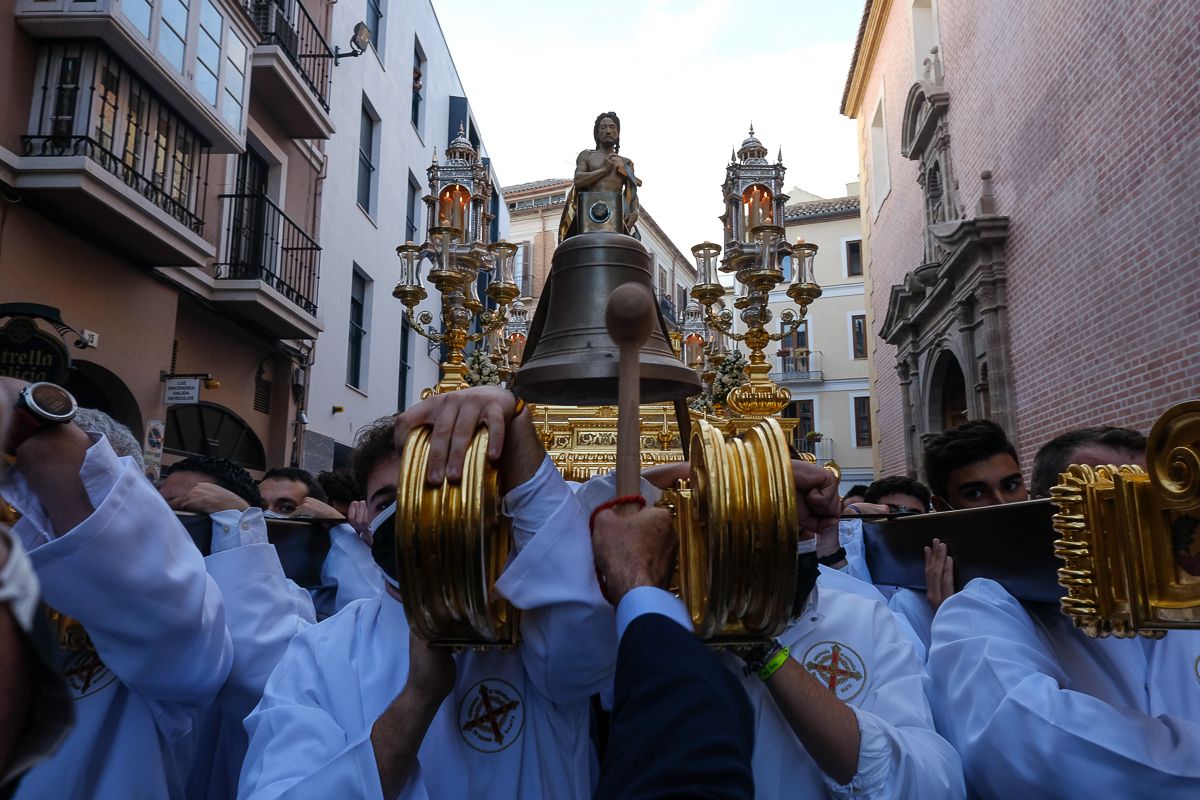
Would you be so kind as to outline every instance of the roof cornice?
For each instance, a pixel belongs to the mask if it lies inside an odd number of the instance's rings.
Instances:
[[[840,113],[852,119],[857,117],[869,74],[874,62],[882,35],[884,25],[892,0],[866,0],[858,35],[842,99]]]

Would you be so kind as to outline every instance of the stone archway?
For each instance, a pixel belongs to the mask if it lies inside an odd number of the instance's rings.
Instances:
[[[93,362],[74,360],[64,387],[72,393],[81,407],[97,409],[106,413],[129,428],[136,440],[141,441],[144,433],[143,420],[137,401],[126,385],[116,374]]]
[[[968,420],[968,400],[965,376],[956,356],[948,350],[944,350],[936,359],[931,374],[930,387],[926,396],[928,400],[927,430],[931,432],[941,432],[957,426]]]

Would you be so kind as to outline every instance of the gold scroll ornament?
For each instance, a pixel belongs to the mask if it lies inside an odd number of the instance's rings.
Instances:
[[[1066,563],[1059,571],[1059,582],[1067,592],[1061,607],[1086,634],[1095,637],[1161,637],[1169,628],[1200,629],[1200,402],[1191,401],[1172,407],[1156,422],[1149,436],[1146,471],[1136,466],[1071,466],[1050,494],[1060,509],[1054,518],[1056,554]]]
[[[776,420],[767,418],[741,438],[726,440],[718,429],[701,419],[692,430],[692,478],[665,492],[660,504],[671,509],[680,541],[677,586],[701,637],[714,644],[760,641],[779,635],[789,622],[795,593],[798,527],[795,485],[784,432]],[[425,640],[444,646],[510,647],[518,643],[518,611],[494,592],[494,585],[507,563],[511,545],[510,521],[500,513],[497,470],[486,460],[487,432],[481,428],[468,448],[462,483],[429,487],[425,482],[430,428],[413,430],[403,451],[399,477],[395,526],[398,574],[409,623]]]

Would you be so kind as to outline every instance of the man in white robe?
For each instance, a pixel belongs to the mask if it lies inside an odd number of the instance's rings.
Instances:
[[[193,800],[236,797],[238,779],[248,743],[242,722],[260,700],[265,683],[293,637],[317,621],[309,593],[285,577],[275,546],[268,542],[266,524],[252,477],[241,467],[221,458],[191,458],[179,463],[158,488],[173,509],[209,515],[212,527],[211,552],[204,560],[206,568],[220,589],[225,601],[226,619],[233,645],[233,663],[227,679],[213,705],[208,708],[200,725],[196,757],[188,781],[187,796]]]
[[[1045,796],[1166,797],[1194,796],[1200,792],[1200,631],[1171,631],[1163,640],[1089,638],[1055,605],[1022,603],[993,581],[977,578],[942,604],[934,618],[928,667],[934,684],[934,710],[940,728],[961,753],[968,782],[981,797]],[[1069,464],[1145,463],[1145,437],[1127,429],[1094,428],[1062,434],[1042,447],[1034,459],[1039,491],[1044,494]]]
[[[481,422],[489,428],[489,456],[498,461],[517,552],[495,587],[521,610],[521,642],[516,653],[467,651],[453,655],[410,636],[403,606],[391,584],[376,598],[352,604],[342,612],[296,637],[268,683],[261,703],[245,722],[251,741],[239,788],[242,798],[324,797],[353,798],[590,798],[594,761],[589,734],[590,696],[611,681],[616,640],[612,614],[596,583],[587,519],[576,499],[543,451],[526,410],[517,409],[509,392],[488,387],[434,396],[396,418],[394,436],[390,421],[360,437],[354,463],[366,479],[367,501],[377,518],[393,502],[399,461],[395,445],[416,425],[434,425],[428,477],[431,483],[460,479],[465,447]]]
[[[935,731],[916,634],[901,625],[872,587],[836,571],[822,571],[804,606],[777,641],[789,649],[789,660],[765,681],[744,672],[742,660],[726,651],[720,657],[739,677],[754,710],[756,725],[753,760],[756,799],[801,797],[866,798],[955,798],[965,796],[960,760],[951,746]],[[811,547],[813,530],[827,526],[841,505],[831,473],[808,464],[793,462],[801,521]],[[586,481],[576,492],[588,512],[616,494],[611,475]],[[652,471],[641,483],[641,492],[650,504],[658,501],[662,486],[687,473],[685,467]],[[677,611],[669,617],[688,619],[683,603],[676,598]]]
[[[88,434],[71,424],[44,427],[15,448],[15,467],[4,475],[0,493],[23,515],[12,531],[25,547],[42,586],[45,603],[79,624],[86,635],[60,650],[60,665],[75,699],[76,726],[56,754],[33,769],[20,786],[17,798],[111,798],[115,800],[181,798],[196,746],[196,725],[228,674],[233,654],[220,592],[205,571],[202,558],[175,517],[131,458],[117,459],[104,437]],[[0,378],[0,417],[12,412],[22,382]]]

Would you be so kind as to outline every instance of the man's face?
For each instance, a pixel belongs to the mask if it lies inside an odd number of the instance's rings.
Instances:
[[[368,475],[366,493],[369,519],[373,519],[396,500],[396,485],[400,460],[400,455],[396,453],[376,464]]]
[[[199,472],[179,471],[172,473],[162,481],[158,488],[160,495],[169,503],[184,495],[194,486],[201,483],[218,483],[213,477]]]
[[[889,513],[926,513],[928,509],[918,497],[900,492],[894,492],[879,498],[878,503],[889,507]]]
[[[619,129],[614,120],[608,117],[604,117],[600,121],[597,127],[597,139],[600,144],[612,144],[617,142],[619,138]]]
[[[1018,464],[1009,453],[999,453],[987,459],[972,463],[951,472],[947,481],[947,494],[945,498],[935,497],[935,506],[940,510],[975,508],[1028,500],[1028,492]]]
[[[263,509],[288,516],[293,513],[309,494],[305,482],[279,477],[273,477],[262,481],[258,486],[263,499]]]

